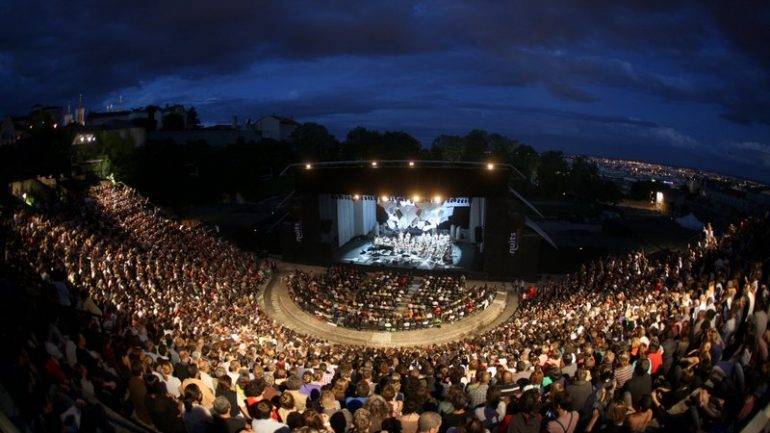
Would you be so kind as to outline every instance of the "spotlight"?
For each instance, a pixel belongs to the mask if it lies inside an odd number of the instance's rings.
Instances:
[[[375,168],[378,166],[378,162],[377,161],[373,161],[372,163],[371,161],[371,166]]]
[[[433,202],[437,204],[441,202],[441,196],[439,195],[435,195],[433,198]]]
[[[417,203],[418,202],[420,201],[420,196],[416,194],[413,197],[413,202]]]
[[[310,163],[306,163],[305,165],[305,169],[309,170],[312,169],[312,165]]]
[[[389,198],[387,195],[383,195],[382,197],[381,195],[381,201],[384,202],[388,202]]]
[[[354,194],[353,196],[353,200],[356,201],[360,199],[360,195],[358,194]]]
[[[494,168],[494,164],[492,163],[487,163],[486,168],[489,170],[493,170]]]
[[[408,163],[409,167],[414,167],[415,164],[414,161],[409,161]]]

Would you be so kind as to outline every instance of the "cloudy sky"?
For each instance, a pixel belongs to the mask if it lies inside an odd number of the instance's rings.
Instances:
[[[428,146],[437,134],[461,134],[476,127],[528,142],[538,149],[560,149],[566,152],[631,158],[704,168],[770,181],[770,1],[681,2],[676,0],[422,1],[336,1],[325,3],[294,1],[229,0],[225,1],[0,0],[0,113],[25,113],[33,103],[66,104],[82,94],[89,109],[100,110],[122,97],[125,107],[171,103],[194,104],[206,124],[229,123],[233,114],[242,119],[276,113],[324,124],[341,139],[351,127],[362,126],[383,130],[406,130]]]

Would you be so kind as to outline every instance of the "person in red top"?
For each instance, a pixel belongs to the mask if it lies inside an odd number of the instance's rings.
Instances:
[[[663,362],[663,354],[661,353],[659,344],[653,340],[650,344],[648,351],[647,356],[650,362],[651,367],[650,372],[651,375],[655,375],[661,366]]]

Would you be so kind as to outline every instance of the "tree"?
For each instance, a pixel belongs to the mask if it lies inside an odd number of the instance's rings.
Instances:
[[[540,154],[540,164],[538,168],[538,176],[540,184],[541,192],[549,196],[559,196],[564,194],[567,189],[567,176],[569,172],[569,168],[561,151],[548,151]]]
[[[493,160],[500,162],[505,162],[510,163],[512,160],[513,153],[518,144],[512,140],[499,134],[490,134],[488,138],[489,150]]]
[[[463,159],[467,161],[481,161],[485,159],[489,140],[489,136],[487,132],[482,130],[474,129],[467,133],[463,139]]]
[[[584,201],[595,201],[615,203],[620,200],[622,194],[614,183],[601,177],[597,165],[582,157],[578,157],[573,160],[569,173],[569,178],[568,182],[570,193]]]
[[[524,144],[517,144],[519,145],[512,150],[510,163],[532,182],[535,182],[540,163],[540,156],[531,146]]]
[[[335,137],[329,133],[325,126],[316,123],[308,122],[297,126],[291,135],[290,141],[295,144],[297,152],[299,158],[312,161],[329,160],[336,158],[339,148],[339,144]]]
[[[359,126],[348,131],[346,138],[342,146],[342,154],[345,159],[363,160],[377,158],[381,151],[383,146],[383,136],[377,131],[364,128]]]
[[[431,152],[437,158],[450,161],[462,161],[465,153],[463,139],[456,135],[442,135],[437,136],[432,143]]]
[[[375,159],[404,159],[415,158],[419,156],[421,151],[421,144],[417,139],[405,132],[401,131],[388,131],[384,133],[362,127],[357,127],[347,132],[346,139],[342,145],[342,157],[346,159],[364,160]]]
[[[184,130],[185,126],[185,118],[181,114],[173,112],[165,115],[162,120],[163,125],[162,129],[164,130],[177,131]]]
[[[191,129],[196,129],[200,128],[201,124],[197,111],[195,107],[191,107],[187,112],[187,127]]]
[[[96,140],[92,143],[75,145],[75,160],[77,164],[103,180],[113,175],[116,180],[132,182],[136,177],[137,170],[136,151],[134,139],[130,136],[124,136],[118,133],[110,131],[103,131],[96,134]]]
[[[410,159],[418,156],[421,149],[421,145],[419,141],[407,133],[402,131],[387,131],[382,136],[382,143],[379,155],[375,155],[375,157],[385,159]]]

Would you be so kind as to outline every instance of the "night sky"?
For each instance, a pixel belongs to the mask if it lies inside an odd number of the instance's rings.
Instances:
[[[74,1],[0,0],[0,113],[24,114],[34,103],[65,105],[82,93],[88,109],[99,110],[123,97],[123,107],[171,103],[195,104],[205,124],[229,123],[233,114],[243,120],[275,113],[324,124],[342,140],[346,131],[358,125],[381,130],[406,130],[428,147],[437,134],[462,134],[476,127],[526,141],[539,150],[558,149],[573,153],[632,158],[705,168],[741,176],[770,180],[770,1],[693,2],[638,0],[634,1],[604,0],[380,2],[340,1],[326,4],[295,1]]]

